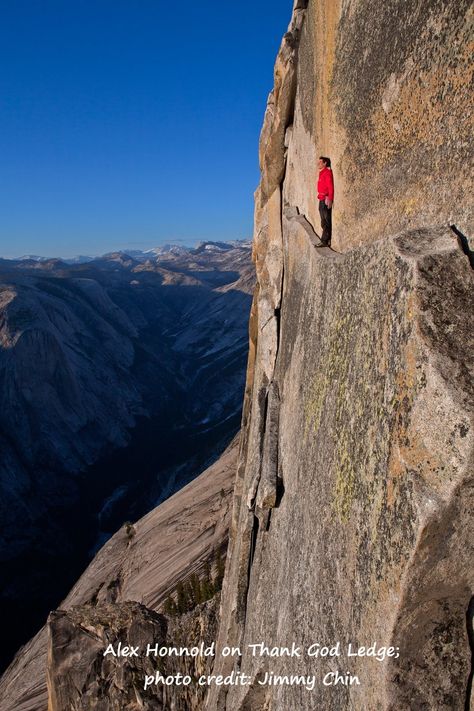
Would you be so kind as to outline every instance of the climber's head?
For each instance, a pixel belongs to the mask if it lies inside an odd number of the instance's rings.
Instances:
[[[326,167],[331,167],[331,161],[329,157],[324,156],[320,156],[318,161],[319,169],[321,170]]]

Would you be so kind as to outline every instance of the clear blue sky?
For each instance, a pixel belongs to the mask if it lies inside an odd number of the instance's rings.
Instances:
[[[268,94],[272,87],[274,59],[291,16],[292,0],[240,0],[236,2],[140,0],[6,0],[0,3],[0,256],[18,256],[26,253],[67,256],[130,248],[145,249],[169,240],[190,243],[200,239],[225,239],[251,237],[253,192],[258,182],[258,138]]]

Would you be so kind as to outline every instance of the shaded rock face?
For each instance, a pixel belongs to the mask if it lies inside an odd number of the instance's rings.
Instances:
[[[203,645],[203,650],[216,641],[219,601],[218,596],[189,613],[169,620],[137,603],[89,605],[74,608],[68,612],[59,610],[51,613],[48,622],[48,711],[138,711],[143,708],[152,711],[197,711],[202,708],[206,687],[194,683],[182,684],[149,683],[145,688],[145,680],[160,674],[162,678],[173,676],[197,678],[212,671],[213,656],[146,656],[147,647],[184,647],[189,649]],[[104,655],[110,644],[118,654],[119,649],[130,656]],[[137,654],[131,652],[135,647]]]
[[[68,265],[57,260],[0,262],[0,519],[1,601],[8,620],[17,615],[21,621],[3,632],[7,641],[0,654],[3,663],[38,626],[88,562],[90,550],[95,549],[127,519],[135,520],[182,486],[211,463],[226,446],[239,427],[247,345],[247,321],[254,279],[248,244],[202,245],[196,250],[167,251],[140,259],[117,253],[83,264]]]
[[[168,639],[172,641],[174,645],[186,647],[203,644],[206,648],[215,643],[217,638],[219,619],[220,593],[213,598],[191,612],[169,620],[168,631]],[[192,677],[193,681],[188,687],[174,687],[168,690],[166,708],[172,711],[201,711],[204,707],[207,691],[207,687],[203,685],[199,686],[195,681],[202,675],[208,676],[213,673],[214,656],[205,656],[187,657],[170,657],[167,664],[167,670],[172,674],[186,674]]]
[[[111,644],[116,651],[120,645],[128,651],[133,647],[146,649],[147,645],[164,644],[166,639],[166,620],[138,603],[123,603],[118,605],[87,606],[76,608],[69,612],[59,611],[51,613],[48,622],[48,669],[49,711],[80,711],[93,708],[97,711],[133,711],[143,708],[144,677],[155,673],[154,657],[144,655],[123,657],[104,653]],[[165,708],[163,701],[163,686],[153,685],[147,693],[146,706],[151,711],[160,711]]]
[[[250,687],[212,688],[204,708],[214,711],[305,709],[376,711],[423,709],[464,710],[471,688],[473,509],[474,418],[473,405],[473,270],[448,222],[471,223],[472,187],[463,159],[467,124],[452,120],[451,107],[467,104],[465,34],[472,15],[466,3],[386,3],[378,8],[362,0],[339,2],[295,2],[292,19],[275,64],[275,89],[270,96],[260,142],[261,182],[255,196],[254,256],[258,283],[250,318],[250,349],[229,551],[222,596],[219,644],[242,647],[241,660],[217,659],[214,674],[238,669],[254,679]],[[318,154],[333,156],[336,179],[334,250],[313,248],[319,241],[315,185]],[[326,659],[253,657],[246,645],[258,643],[277,646],[341,645],[341,656]],[[259,685],[266,673],[316,675],[312,692],[300,684]],[[375,644],[399,651],[383,662],[347,654],[348,648]],[[410,93],[439,118],[436,122],[413,121]],[[324,686],[324,675],[337,672],[357,677],[358,683]],[[449,80],[445,62],[449,54],[452,74]],[[380,138],[391,124],[391,138]],[[453,41],[440,41],[446,31]]]
[[[128,635],[137,615],[141,631],[141,620],[151,620],[149,631],[153,631],[158,612],[158,626],[162,625],[164,602],[169,595],[176,595],[177,582],[187,580],[194,574],[200,577],[216,552],[226,548],[239,439],[235,438],[217,462],[192,482],[136,523],[132,529],[124,526],[104,545],[61,604],[61,611],[53,613],[49,623],[53,630],[64,631],[65,637],[51,636],[49,660],[47,628],[43,627],[19,652],[0,680],[0,711],[46,711],[48,700],[46,677],[48,668],[51,692],[54,688],[58,705],[62,702],[64,711],[70,711],[67,692],[69,682],[63,687],[62,680],[66,669],[69,681],[73,679],[75,665],[83,643],[85,664],[81,668],[80,690],[84,696],[97,693],[95,670],[101,669],[98,678],[105,684],[108,678],[113,685],[115,694],[125,689],[115,665],[104,671],[99,651],[105,634],[116,634],[118,628],[115,619],[126,621],[121,629]],[[197,645],[202,641],[207,645],[216,640],[219,608],[218,596],[188,613],[167,619],[167,633],[170,644]],[[194,684],[185,689],[173,685],[165,697],[165,708],[174,711],[188,711],[201,708],[205,689]],[[213,658],[172,659],[168,667],[171,673],[208,674]],[[104,624],[95,624],[92,640],[88,636],[88,621],[101,618]],[[147,692],[142,703],[161,703],[161,698]],[[84,708],[95,708],[92,704]]]

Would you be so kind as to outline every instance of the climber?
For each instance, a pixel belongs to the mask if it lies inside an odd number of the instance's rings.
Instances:
[[[332,207],[334,196],[334,184],[330,158],[324,156],[320,156],[318,162],[319,170],[319,174],[317,186],[319,205],[319,211],[321,219],[322,234],[321,239],[321,247],[326,246],[330,246],[331,242],[332,228]]]

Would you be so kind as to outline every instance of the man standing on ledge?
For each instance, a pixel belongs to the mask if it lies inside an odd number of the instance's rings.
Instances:
[[[320,156],[318,161],[319,171],[319,176],[317,185],[319,204],[319,211],[321,219],[322,234],[321,239],[322,244],[317,246],[330,246],[332,233],[332,207],[334,196],[334,184],[330,158],[322,156]]]

